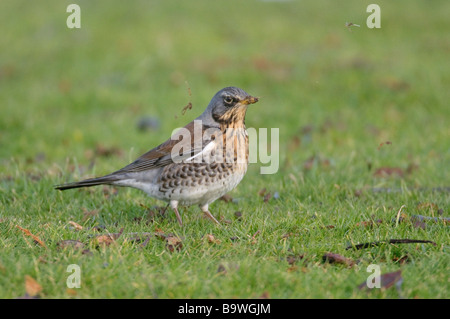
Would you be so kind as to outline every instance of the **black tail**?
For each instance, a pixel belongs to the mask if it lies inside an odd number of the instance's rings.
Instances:
[[[110,184],[115,181],[119,180],[120,179],[116,176],[107,175],[107,176],[96,178],[88,179],[78,182],[71,183],[60,185],[55,186],[55,189],[61,190],[61,191],[74,188],[86,187],[90,187],[92,186]]]

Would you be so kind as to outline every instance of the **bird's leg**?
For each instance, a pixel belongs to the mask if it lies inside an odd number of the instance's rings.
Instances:
[[[214,216],[209,212],[208,208],[208,204],[201,206],[200,207],[204,214],[214,222],[219,225],[220,225],[220,224]]]
[[[177,207],[178,205],[178,201],[174,201],[174,200],[170,202],[170,204],[176,215],[177,219],[178,222],[181,227],[182,225],[182,221],[181,216],[178,211]]]

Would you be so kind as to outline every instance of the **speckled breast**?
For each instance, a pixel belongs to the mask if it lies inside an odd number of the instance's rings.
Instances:
[[[158,177],[159,193],[167,200],[177,200],[181,205],[208,204],[225,194],[237,186],[244,176],[247,170],[248,162],[248,134],[245,130],[228,130],[224,131],[222,137],[214,139],[214,147],[209,154],[205,154],[198,162],[190,163],[192,162],[174,163],[166,166]]]

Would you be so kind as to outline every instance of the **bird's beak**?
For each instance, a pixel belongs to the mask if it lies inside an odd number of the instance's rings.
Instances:
[[[245,105],[253,104],[257,102],[258,102],[259,99],[257,97],[249,96],[247,97],[243,100],[240,102]]]

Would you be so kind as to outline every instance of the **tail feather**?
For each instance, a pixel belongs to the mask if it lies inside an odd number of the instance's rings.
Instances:
[[[97,178],[87,179],[82,181],[71,183],[59,185],[56,185],[55,188],[56,189],[63,191],[64,190],[83,187],[89,187],[99,185],[110,184],[115,181],[119,180],[120,179],[116,176],[107,175],[102,177]]]

